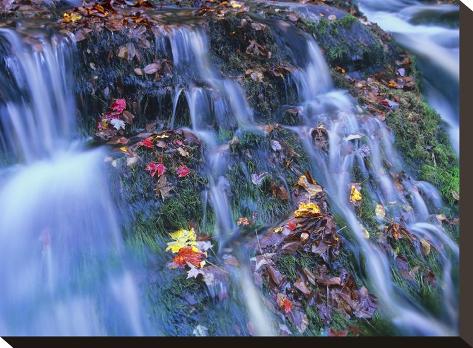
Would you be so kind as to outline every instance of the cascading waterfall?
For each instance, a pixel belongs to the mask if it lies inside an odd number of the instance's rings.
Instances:
[[[143,323],[137,286],[132,273],[125,265],[126,252],[120,233],[120,227],[103,168],[105,153],[101,150],[82,151],[78,148],[79,142],[74,140],[76,108],[71,90],[72,44],[65,38],[40,34],[25,40],[23,36],[9,29],[0,29],[0,48],[5,59],[0,65],[0,128],[2,139],[2,153],[12,165],[0,169],[0,252],[2,256],[0,292],[0,334],[8,335],[141,335],[147,332]]]
[[[458,25],[450,25],[446,20],[454,20],[455,15],[458,19],[459,6],[454,4],[428,4],[415,0],[396,0],[386,1],[358,0],[360,10],[367,16],[369,20],[378,23],[385,30],[391,33],[400,44],[416,54],[423,77],[424,93],[430,105],[435,108],[447,124],[452,145],[455,150],[459,154],[459,60],[459,34]],[[437,22],[430,20],[437,18]]]
[[[458,262],[458,247],[446,234],[440,225],[431,222],[428,206],[439,206],[439,194],[430,184],[407,177],[401,180],[402,191],[396,187],[393,177],[402,171],[402,162],[399,155],[394,149],[392,136],[384,124],[375,118],[362,113],[345,91],[334,89],[329,74],[329,69],[320,50],[312,38],[306,36],[307,48],[307,62],[292,74],[292,78],[300,99],[300,107],[304,125],[289,128],[299,135],[307,153],[311,159],[313,175],[325,188],[334,209],[343,217],[353,234],[357,250],[363,255],[367,270],[368,283],[372,286],[381,304],[380,308],[406,333],[430,335],[454,335],[457,331],[458,315],[456,297],[451,278],[452,264]],[[429,239],[442,256],[443,262],[443,300],[446,306],[445,317],[441,319],[435,318],[422,308],[411,303],[408,295],[396,288],[390,275],[390,266],[386,255],[377,245],[365,236],[363,222],[358,219],[349,201],[351,183],[355,181],[353,171],[355,166],[359,167],[366,182],[371,200],[382,204],[396,221],[405,221],[410,231],[419,237]],[[313,144],[312,131],[317,127],[322,127],[328,133],[328,148],[327,152]],[[385,163],[391,164],[386,168]]]
[[[183,26],[162,34],[169,40],[174,67],[186,84],[177,89],[174,101],[174,111],[181,92],[185,96],[190,114],[192,126],[192,132],[198,136],[205,146],[206,174],[209,181],[209,192],[211,205],[215,214],[216,220],[214,235],[219,242],[221,247],[238,232],[234,222],[232,211],[227,194],[229,183],[225,176],[227,161],[228,143],[219,143],[217,130],[236,129],[236,133],[251,129],[254,123],[252,111],[247,102],[246,96],[240,86],[235,82],[222,77],[211,63],[208,54],[208,45],[206,36],[200,28]],[[249,273],[243,262],[241,267],[236,273],[231,275],[234,282],[241,287],[244,302],[252,322],[255,326],[256,334],[263,335],[270,335],[274,334],[272,323],[250,278]]]

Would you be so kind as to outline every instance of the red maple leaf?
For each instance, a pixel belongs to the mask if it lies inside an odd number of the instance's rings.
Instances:
[[[292,231],[293,231],[297,228],[297,224],[294,220],[290,220],[287,225],[287,228]]]
[[[112,105],[111,108],[114,113],[116,113],[121,114],[126,108],[126,100],[124,99],[116,99]]]
[[[293,304],[292,303],[287,296],[280,293],[277,296],[277,302],[280,308],[286,313],[288,313],[292,311]]]
[[[140,146],[147,147],[145,148],[152,149],[154,145],[153,144],[153,139],[150,137],[147,138],[140,142]]]
[[[204,254],[200,252],[196,251],[193,250],[192,247],[184,247],[179,250],[177,255],[174,257],[173,262],[177,265],[181,267],[183,267],[189,263],[196,267],[200,267],[200,263],[204,258]]]
[[[145,169],[153,178],[157,173],[159,177],[160,176],[164,174],[166,170],[166,167],[161,163],[151,162],[149,163],[148,163]]]
[[[179,178],[180,177],[185,177],[190,174],[190,169],[185,165],[181,165],[181,166],[177,168],[176,172]]]

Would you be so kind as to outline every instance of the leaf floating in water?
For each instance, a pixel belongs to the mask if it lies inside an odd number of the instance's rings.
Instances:
[[[240,217],[237,222],[237,225],[242,226],[247,226],[251,224],[250,220],[246,217]]]
[[[350,135],[349,135],[343,138],[343,140],[348,141],[354,140],[361,139],[363,136],[359,134],[352,134]]]

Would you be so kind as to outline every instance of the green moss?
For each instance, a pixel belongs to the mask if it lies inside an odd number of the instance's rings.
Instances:
[[[307,21],[302,21],[299,25],[303,30],[313,34],[321,48],[325,51],[325,54],[330,65],[335,66],[341,66],[355,70],[360,69],[374,69],[384,64],[392,53],[385,51],[382,40],[378,37],[376,32],[360,23],[357,18],[351,15],[346,15],[339,19],[333,20],[322,18],[316,23]]]
[[[188,228],[193,223],[198,223],[203,210],[199,191],[189,185],[188,184],[177,191],[176,195],[165,200],[159,212],[159,216],[157,221],[159,229],[171,231],[182,228]]]
[[[350,14],[345,15],[345,16],[338,20],[338,24],[345,27],[351,27],[351,26],[353,23],[357,22],[357,18],[354,16]]]
[[[281,255],[283,256],[279,257],[276,263],[278,270],[292,282],[296,280],[298,275],[297,276],[297,271],[299,264],[300,260],[298,256],[292,255]]]
[[[412,92],[393,91],[391,96],[399,98],[399,108],[387,115],[386,122],[393,131],[397,148],[402,152],[407,163],[416,173],[418,178],[432,183],[439,189],[444,200],[452,207],[457,209],[454,195],[459,192],[459,165],[442,125],[441,117],[418,96]]]

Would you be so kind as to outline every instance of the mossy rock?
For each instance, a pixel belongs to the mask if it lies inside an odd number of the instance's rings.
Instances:
[[[452,207],[457,206],[457,197],[459,190],[459,163],[451,147],[440,116],[430,107],[426,104],[420,96],[412,92],[400,91],[394,91],[390,93],[399,99],[399,108],[387,114],[386,119],[387,125],[394,131],[396,147],[403,153],[404,158],[408,164],[416,173],[418,178],[429,182],[436,186],[440,191],[444,200]]]
[[[323,10],[328,13],[322,17],[316,22],[304,20],[297,24],[304,30],[312,34],[323,51],[329,64],[334,67],[339,66],[352,71],[358,71],[364,74],[368,74],[382,70],[387,65],[393,63],[399,52],[399,47],[394,42],[389,35],[382,31],[376,24],[366,25],[360,22],[358,18],[352,15],[334,8],[324,6]],[[336,17],[333,19],[327,19],[332,16]]]

